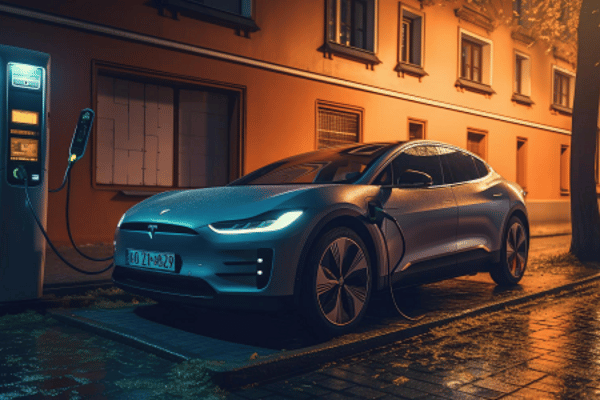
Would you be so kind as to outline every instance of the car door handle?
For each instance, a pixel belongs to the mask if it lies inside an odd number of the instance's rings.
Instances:
[[[495,193],[494,192],[493,197],[500,197],[504,194],[500,193]]]

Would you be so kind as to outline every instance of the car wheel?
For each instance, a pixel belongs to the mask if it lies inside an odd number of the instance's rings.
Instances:
[[[303,312],[307,318],[310,325],[320,336],[333,336],[343,334],[353,330],[365,314],[372,290],[371,263],[367,249],[360,237],[350,229],[341,227],[330,230],[319,239],[308,258],[308,263],[304,269],[302,299]]]
[[[490,272],[492,279],[499,285],[515,285],[520,281],[524,274],[527,265],[528,253],[528,246],[529,242],[526,229],[522,221],[517,217],[512,217],[509,221],[508,227],[505,234],[501,254],[501,260]]]

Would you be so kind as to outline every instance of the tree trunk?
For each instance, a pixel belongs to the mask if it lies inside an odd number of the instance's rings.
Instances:
[[[600,3],[596,0],[583,0],[579,22],[578,33],[578,55],[572,125],[570,182],[571,198],[572,239],[570,251],[579,259],[583,261],[600,261],[600,217],[594,172],[594,164],[600,97]]]

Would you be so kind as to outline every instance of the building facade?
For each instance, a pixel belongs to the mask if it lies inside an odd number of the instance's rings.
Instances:
[[[512,26],[494,24],[493,19],[465,2],[423,7],[419,0],[305,0],[301,1],[251,0],[55,1],[17,0],[0,2],[0,43],[51,54],[49,187],[59,187],[67,161],[67,151],[79,111],[88,106],[97,112],[87,155],[72,169],[71,228],[77,243],[110,242],[118,219],[128,208],[152,194],[167,190],[221,185],[278,159],[323,147],[348,142],[399,141],[422,137],[451,143],[480,154],[500,174],[521,184],[528,192],[527,199],[533,223],[569,221],[569,168],[571,116],[575,78],[573,65],[539,43],[532,42],[519,20]],[[67,243],[65,223],[65,193],[49,194],[48,230],[52,240]]]

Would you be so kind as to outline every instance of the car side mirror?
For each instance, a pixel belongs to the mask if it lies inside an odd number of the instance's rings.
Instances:
[[[396,182],[396,187],[424,187],[431,186],[433,183],[432,177],[428,174],[424,172],[413,170],[408,169],[401,174],[398,178]]]

